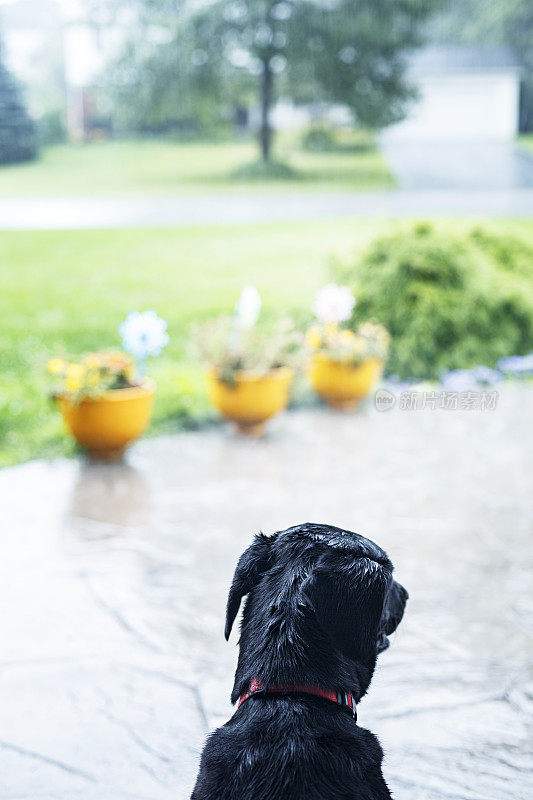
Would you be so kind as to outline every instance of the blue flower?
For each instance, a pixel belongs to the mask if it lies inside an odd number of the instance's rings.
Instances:
[[[477,383],[485,385],[495,385],[503,380],[503,375],[499,371],[483,366],[477,366],[473,368],[472,373],[474,376]]]
[[[459,369],[458,369],[445,372],[441,377],[441,382],[446,389],[452,391],[461,391],[470,389],[476,386],[477,381],[473,370]]]
[[[148,310],[141,313],[136,311],[130,312],[123,323],[119,327],[119,332],[122,338],[122,344],[125,351],[131,354],[140,361],[145,361],[148,356],[158,356],[169,341],[166,320],[158,317],[155,311]]]
[[[499,360],[497,366],[502,372],[519,377],[523,377],[533,375],[533,353],[523,356],[515,355],[503,358]]]

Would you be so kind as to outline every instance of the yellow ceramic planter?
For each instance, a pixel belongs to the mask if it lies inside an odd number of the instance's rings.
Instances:
[[[309,378],[314,389],[331,407],[341,409],[355,408],[361,398],[369,394],[375,384],[381,376],[383,365],[379,359],[370,359],[358,366],[352,366],[331,360],[325,354],[317,354],[312,359],[309,370]]]
[[[87,399],[78,404],[73,403],[65,396],[58,397],[58,404],[66,426],[81,446],[85,448],[92,456],[109,460],[121,458],[126,447],[140,436],[147,428],[152,414],[155,386],[151,380],[145,380],[141,386],[113,390],[96,399]]]
[[[265,376],[258,376],[251,372],[237,372],[235,386],[231,387],[219,380],[215,370],[211,370],[208,374],[208,393],[211,402],[224,417],[234,422],[240,431],[247,434],[259,435],[263,433],[266,421],[284,409],[288,404],[290,384],[293,378],[293,371],[285,366],[274,370]]]

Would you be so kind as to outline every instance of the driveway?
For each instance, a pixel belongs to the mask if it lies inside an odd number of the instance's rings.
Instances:
[[[531,765],[533,674],[533,602],[531,593],[533,473],[526,442],[533,423],[533,388],[509,385],[502,389],[496,410],[391,410],[380,413],[370,405],[353,415],[314,409],[289,413],[274,422],[267,439],[241,439],[223,426],[141,442],[132,452],[128,464],[101,465],[72,460],[36,462],[0,472],[3,531],[0,541],[0,596],[2,639],[0,662],[0,797],[15,800],[187,800],[206,733],[232,714],[228,698],[235,666],[237,634],[226,644],[223,637],[225,599],[237,557],[257,530],[271,531],[307,520],[338,524],[365,533],[387,549],[410,596],[405,619],[382,657],[368,696],[360,703],[359,723],[378,734],[386,754],[384,771],[397,800],[524,800],[533,796]]]
[[[396,142],[384,136],[380,148],[401,188],[415,190],[458,190],[496,192],[533,189],[533,158],[511,143],[487,142]]]

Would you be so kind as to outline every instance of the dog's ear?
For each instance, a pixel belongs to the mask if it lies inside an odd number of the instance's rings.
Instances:
[[[388,648],[389,644],[388,637],[395,631],[402,620],[409,595],[405,588],[395,580],[392,580],[385,599],[382,617],[380,623],[379,635],[377,648],[379,653]]]
[[[389,562],[383,564],[365,557],[352,557],[347,555],[339,559],[326,556],[321,559],[311,573],[304,588],[307,597],[321,626],[339,650],[348,658],[364,663],[374,663],[377,654],[376,647],[385,599],[392,579],[392,567]]]
[[[261,533],[255,537],[255,541],[241,556],[236,567],[228,597],[226,613],[225,634],[226,641],[229,638],[234,621],[239,609],[242,598],[250,592],[257,584],[262,576],[269,568],[273,562],[272,545],[276,536],[266,536]]]

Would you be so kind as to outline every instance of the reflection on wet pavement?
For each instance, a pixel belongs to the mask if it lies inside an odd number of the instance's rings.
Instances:
[[[0,744],[0,798],[32,800],[174,800],[188,797],[206,731],[230,715],[229,694],[236,657],[236,635],[227,646],[222,635],[225,598],[235,561],[255,530],[273,531],[303,521],[325,521],[362,532],[385,546],[411,596],[406,617],[379,665],[369,695],[360,705],[359,722],[379,735],[386,754],[385,771],[396,800],[525,800],[533,795],[530,773],[533,699],[533,603],[531,590],[533,471],[525,441],[533,422],[532,387],[508,386],[502,392],[497,411],[392,411],[381,414],[369,407],[352,416],[317,410],[293,412],[276,422],[265,440],[242,440],[224,428],[143,441],[131,454],[127,465],[98,465],[75,461],[37,462],[0,472],[0,490],[5,523],[0,545],[2,629]]]

